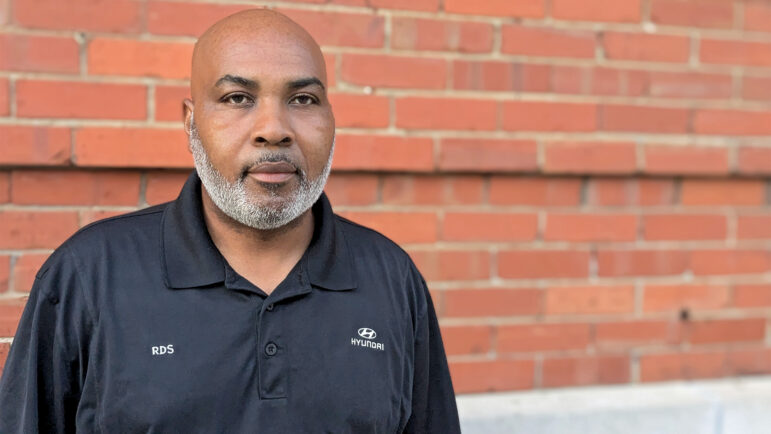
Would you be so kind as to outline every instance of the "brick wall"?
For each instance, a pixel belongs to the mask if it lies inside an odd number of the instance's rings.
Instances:
[[[457,392],[467,392],[729,376],[771,372],[771,188],[771,4],[766,0],[310,0],[268,2],[306,27],[324,47],[339,130],[335,169],[327,190],[338,212],[390,235],[410,252],[429,282],[441,320]],[[245,2],[125,0],[0,0],[0,337],[0,361],[4,359],[34,273],[53,248],[90,221],[173,199],[192,164],[181,126],[180,100],[187,95],[190,56],[195,36],[220,17],[246,7]]]

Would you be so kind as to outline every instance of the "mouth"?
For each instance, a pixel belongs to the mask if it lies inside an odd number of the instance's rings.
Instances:
[[[259,182],[265,183],[276,184],[285,182],[297,175],[297,170],[295,166],[287,162],[267,162],[259,164],[249,169],[248,176],[249,176]]]

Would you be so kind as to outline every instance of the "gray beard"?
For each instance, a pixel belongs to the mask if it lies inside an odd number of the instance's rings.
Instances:
[[[194,121],[191,115],[191,130],[189,136],[189,143],[197,173],[210,198],[223,213],[242,224],[260,230],[272,230],[282,227],[295,220],[312,207],[322,193],[331,169],[334,146],[333,140],[328,160],[321,173],[316,179],[309,180],[306,174],[283,153],[273,152],[266,154],[249,166],[270,162],[286,161],[298,168],[299,186],[287,195],[282,204],[276,207],[261,204],[249,196],[245,184],[247,166],[242,172],[238,179],[231,183],[213,166],[203,146]],[[274,199],[283,197],[269,188],[268,192]]]

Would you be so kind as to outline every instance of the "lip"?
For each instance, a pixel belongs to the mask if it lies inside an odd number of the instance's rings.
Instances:
[[[296,168],[288,162],[273,162],[271,163],[262,163],[250,169],[248,173],[250,177],[260,182],[267,183],[281,183],[287,181],[296,175]]]

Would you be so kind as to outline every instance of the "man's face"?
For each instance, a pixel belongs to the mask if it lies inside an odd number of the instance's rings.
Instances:
[[[215,49],[202,50],[196,62],[192,87],[194,107],[188,106],[187,124],[196,167],[208,194],[223,212],[243,224],[260,229],[274,229],[285,225],[306,211],[321,194],[330,168],[334,138],[334,120],[324,85],[326,81],[323,58],[300,38],[280,32],[261,31],[257,36],[246,33],[226,36],[217,41]]]

